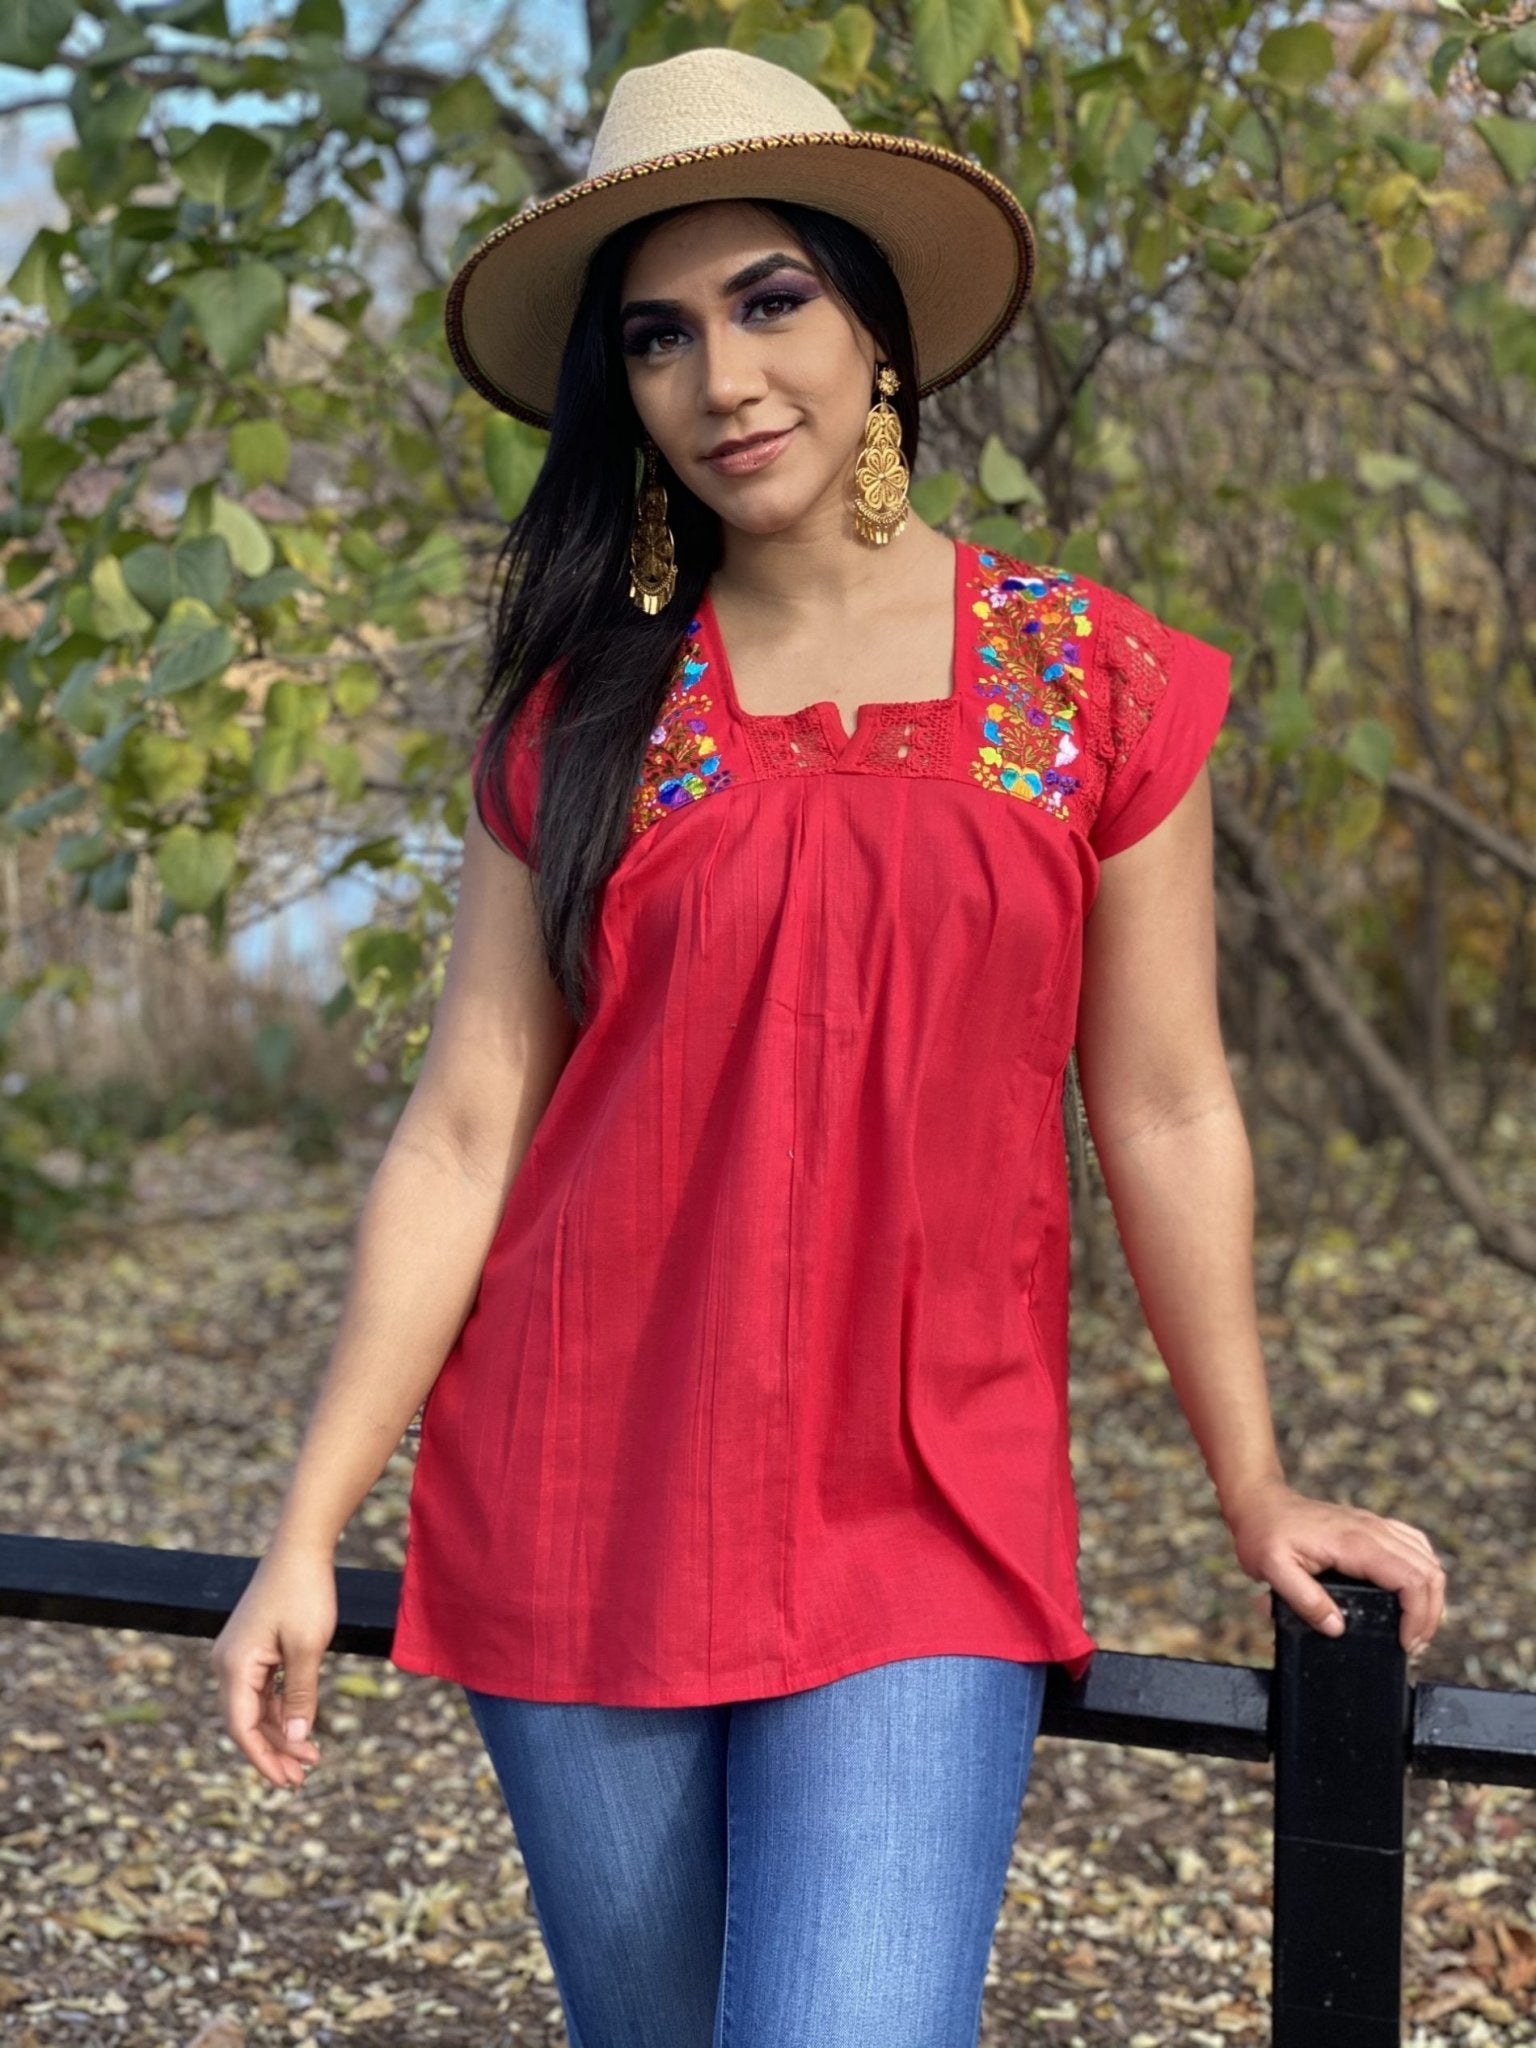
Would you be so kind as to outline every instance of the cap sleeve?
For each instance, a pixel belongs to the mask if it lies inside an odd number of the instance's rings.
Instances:
[[[535,832],[541,774],[541,731],[550,706],[551,671],[540,677],[515,715],[505,741],[499,774],[493,773],[489,753],[493,726],[484,727],[476,742],[470,766],[471,784],[476,812],[488,833],[506,850],[530,867],[537,867]]]
[[[1088,841],[1100,859],[1120,852],[1150,833],[1174,808],[1194,782],[1211,749],[1230,703],[1231,656],[1224,650],[1162,620],[1121,593],[1110,592],[1097,651],[1098,687],[1108,773]]]

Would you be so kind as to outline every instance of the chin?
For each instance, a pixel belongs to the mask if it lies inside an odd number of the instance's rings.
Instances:
[[[758,490],[734,492],[728,496],[717,494],[712,505],[726,524],[753,535],[768,535],[792,528],[811,512],[817,501],[816,494],[799,490],[767,489],[765,480],[765,487]]]

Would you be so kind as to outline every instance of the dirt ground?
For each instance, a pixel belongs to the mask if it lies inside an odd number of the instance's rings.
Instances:
[[[0,2040],[19,2047],[258,2048],[343,2041],[361,2048],[563,2043],[566,2033],[509,1821],[461,1694],[352,1655],[328,1658],[319,1734],[325,1761],[299,1794],[267,1786],[219,1726],[205,1643],[67,1626],[0,1622]],[[339,1310],[354,1227],[382,1134],[360,1133],[342,1164],[298,1167],[267,1133],[192,1129],[141,1154],[132,1210],[45,1259],[0,1259],[0,1477],[5,1528],[191,1549],[257,1552],[266,1540]],[[1260,1234],[1266,1345],[1287,1476],[1303,1489],[1420,1523],[1451,1575],[1447,1618],[1418,1675],[1536,1689],[1533,1378],[1536,1289],[1488,1256],[1411,1162],[1392,1204],[1381,1162],[1341,1147],[1327,1216],[1313,1218],[1278,1307],[1267,1290],[1291,1243]],[[1215,2048],[1268,2038],[1271,1769],[1041,1738],[1024,1806],[984,2003],[985,2048]],[[1121,1261],[1099,1191],[1103,1298],[1074,1309],[1074,1453],[1083,1517],[1082,1582],[1090,1627],[1103,1647],[1268,1664],[1267,1595],[1241,1574]],[[1410,2046],[1536,2043],[1536,1802],[1525,1791],[1412,1783],[1406,1982]],[[400,1565],[412,1452],[408,1438],[345,1536],[341,1563]],[[1507,1116],[1481,1166],[1503,1203],[1536,1214],[1531,1148]],[[1290,1171],[1281,1147],[1259,1173]]]

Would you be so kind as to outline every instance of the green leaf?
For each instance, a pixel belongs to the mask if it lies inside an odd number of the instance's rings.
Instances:
[[[213,612],[225,601],[232,579],[232,567],[226,542],[216,535],[185,540],[170,548],[155,542],[135,548],[123,560],[124,577],[135,598],[158,617],[166,617],[178,597],[194,598]]]
[[[1434,517],[1448,524],[1463,523],[1469,516],[1469,509],[1466,501],[1454,487],[1443,479],[1432,475],[1426,475],[1422,480],[1420,490],[1424,506]]]
[[[913,508],[920,518],[935,526],[942,525],[953,513],[960,502],[966,487],[964,477],[959,472],[945,471],[912,482],[909,494]]]
[[[111,641],[136,637],[152,629],[156,619],[136,599],[126,582],[123,562],[115,556],[104,556],[95,563],[90,574],[90,588],[92,597],[91,626],[100,639]]]
[[[363,662],[348,662],[338,670],[331,684],[332,699],[338,711],[347,717],[357,717],[373,706],[380,694],[381,682],[377,672],[370,664]]]
[[[138,133],[153,102],[153,90],[147,86],[137,86],[120,77],[102,75],[87,67],[78,72],[67,101],[81,144],[91,162],[99,167],[133,140]],[[152,54],[152,45],[131,54]]]
[[[119,850],[90,874],[89,895],[93,907],[105,913],[121,913],[128,908],[131,898],[130,887],[138,858],[137,849],[128,848]]]
[[[365,70],[350,63],[340,62],[331,65],[312,67],[308,75],[327,125],[346,130],[356,129],[368,115],[369,79]]]
[[[234,873],[238,851],[233,837],[220,831],[203,832],[188,823],[174,827],[159,844],[155,856],[157,871],[166,894],[185,911],[205,911],[222,893]]]
[[[289,787],[312,756],[315,743],[312,733],[300,727],[272,728],[264,732],[254,751],[251,767],[252,779],[258,789],[267,794],[278,794]]]
[[[1439,174],[1443,159],[1443,151],[1440,145],[1420,141],[1393,134],[1384,134],[1377,137],[1379,145],[1395,158],[1400,165],[1422,183],[1432,182]]]
[[[308,580],[293,568],[283,567],[275,569],[250,583],[236,593],[235,602],[240,609],[248,612],[277,604],[283,599],[309,587]]]
[[[1475,67],[1480,82],[1494,93],[1507,94],[1519,85],[1526,69],[1514,34],[1495,34],[1479,46]]]
[[[334,578],[332,560],[325,538],[311,528],[284,524],[273,529],[280,552],[288,563],[318,589],[327,590],[334,586]]]
[[[1019,521],[1004,513],[993,513],[976,519],[969,524],[968,537],[983,548],[1026,559],[1030,557],[1030,546],[1024,529]]]
[[[165,696],[191,688],[211,677],[222,673],[237,652],[233,635],[222,625],[184,631],[168,642],[156,660],[146,689],[149,696]]]
[[[350,804],[359,801],[363,794],[366,779],[363,761],[358,749],[346,741],[321,738],[313,740],[312,751],[324,771],[327,782],[342,803]]]
[[[55,407],[72,392],[78,364],[75,353],[67,341],[55,333],[27,337],[9,350],[0,382],[0,410],[8,438],[19,442],[41,428]]]
[[[522,511],[542,464],[548,437],[502,413],[492,413],[484,425],[482,446],[483,458],[499,517],[510,522]]]
[[[876,38],[877,26],[874,15],[864,5],[848,4],[840,6],[829,22],[834,44],[817,75],[817,82],[831,92],[851,95],[858,91],[868,69]]]
[[[825,22],[810,22],[792,30],[770,32],[759,37],[752,44],[752,54],[812,81],[834,51],[835,39],[831,25]]]
[[[1378,788],[1385,785],[1394,764],[1396,745],[1394,733],[1382,722],[1371,717],[1356,721],[1347,735],[1341,751],[1348,764]]]
[[[50,750],[36,731],[25,731],[14,725],[0,725],[0,811],[7,809],[17,797],[36,784],[52,779],[55,764]]]
[[[59,229],[44,227],[37,230],[7,282],[7,288],[23,303],[42,306],[54,326],[61,324],[68,314],[71,299],[61,271],[64,253],[73,250],[73,236]]]
[[[1536,122],[1491,114],[1474,118],[1471,125],[1487,146],[1512,186],[1522,187],[1536,174]]]
[[[97,395],[111,384],[124,368],[143,359],[145,351],[137,342],[104,343],[81,360],[74,385],[76,395]],[[105,430],[121,438],[123,423],[98,414],[81,425],[78,431],[98,454],[109,452],[116,442],[104,443],[96,437]],[[174,408],[166,417],[168,421],[174,416]],[[132,424],[141,425],[149,423],[141,421]]]
[[[61,872],[72,874],[83,873],[100,864],[110,854],[108,842],[99,830],[88,833],[67,833],[59,839],[54,850],[53,863]]]
[[[1355,789],[1346,794],[1336,808],[1333,847],[1338,854],[1349,855],[1356,853],[1369,841],[1379,827],[1384,811],[1383,798],[1377,789],[1363,790]]]
[[[1384,451],[1361,451],[1356,458],[1357,473],[1365,487],[1374,494],[1385,495],[1400,486],[1418,483],[1422,473],[1421,466],[1415,459]]]
[[[282,677],[268,691],[264,706],[264,720],[268,729],[314,731],[324,724],[330,708],[327,692],[321,686],[301,683]]]
[[[264,336],[285,326],[288,303],[287,279],[275,266],[258,260],[241,263],[238,268],[199,271],[176,279],[176,295],[189,306],[215,363],[228,373],[246,368],[255,360]]]
[[[328,871],[328,880],[347,873],[357,866],[366,866],[375,870],[388,869],[398,864],[403,854],[403,843],[398,835],[392,834],[356,845]]]
[[[274,544],[265,526],[241,504],[217,493],[213,497],[208,516],[212,533],[223,541],[235,565],[244,576],[262,576],[271,568],[275,557]]]
[[[1320,22],[1308,22],[1279,27],[1270,31],[1261,42],[1257,59],[1259,68],[1266,76],[1285,89],[1298,91],[1319,83],[1329,76],[1334,64],[1334,46],[1331,32]]]
[[[202,34],[209,37],[229,40],[230,31],[223,0],[150,0],[138,8],[139,19]]]
[[[1419,284],[1428,273],[1434,260],[1435,245],[1429,236],[1410,230],[1404,230],[1384,236],[1380,245],[1384,271],[1398,283],[1408,286]]]
[[[1357,80],[1365,77],[1389,43],[1394,29],[1394,20],[1391,11],[1383,10],[1369,25],[1359,39],[1348,61],[1348,71],[1351,78]]]
[[[20,444],[19,493],[22,504],[37,505],[51,503],[65,480],[88,459],[87,451],[71,442],[49,435],[38,434]]]
[[[913,0],[913,57],[920,83],[930,93],[947,102],[955,98],[961,85],[997,36],[1002,14],[1000,0]]]
[[[209,756],[205,749],[173,734],[145,729],[138,734],[130,752],[130,758],[151,803],[160,806],[172,804],[197,792],[201,787],[209,765]]]
[[[1313,713],[1305,693],[1295,687],[1287,686],[1274,690],[1263,702],[1266,738],[1271,759],[1277,763],[1286,760],[1302,746],[1314,729]]]
[[[1023,463],[1007,449],[996,434],[990,434],[983,445],[978,472],[981,489],[989,500],[996,505],[1011,505],[1027,499],[1039,502],[1039,493]]]
[[[7,814],[8,827],[27,834],[36,833],[56,818],[77,809],[89,800],[90,791],[83,784],[67,784],[54,789],[32,803],[16,807]]]
[[[1437,98],[1443,98],[1450,72],[1459,61],[1472,38],[1470,31],[1457,31],[1445,38],[1436,49],[1427,73],[1428,81]]]
[[[1337,475],[1324,475],[1303,483],[1288,487],[1280,493],[1282,500],[1296,516],[1303,538],[1310,544],[1344,540],[1349,532],[1355,505],[1353,493],[1346,479]]]
[[[188,196],[223,211],[235,211],[263,196],[267,188],[275,156],[272,145],[249,130],[217,121],[202,132],[190,148],[172,161],[172,169]]]
[[[72,0],[6,0],[0,12],[0,64],[30,71],[41,71],[52,63],[74,20],[76,8]]]
[[[482,140],[495,132],[501,122],[503,111],[491,90],[478,75],[468,74],[450,82],[433,95],[428,104],[428,123],[439,141],[448,144],[462,140]]]
[[[371,1005],[387,995],[391,987],[402,993],[414,986],[423,958],[422,941],[411,933],[366,925],[347,934],[341,945],[341,961],[349,983],[360,1001]]]
[[[76,662],[54,700],[55,714],[66,724],[83,733],[97,735],[103,730],[105,719],[103,697],[96,687],[98,677],[108,658],[103,654],[94,659]]]
[[[105,779],[110,777],[116,772],[124,745],[133,731],[144,723],[145,715],[142,711],[135,711],[121,720],[81,752],[79,764],[94,776]]]
[[[346,30],[345,11],[341,0],[299,0],[293,19],[293,30],[296,35],[316,36],[339,40],[344,39]]]
[[[288,433],[280,421],[269,419],[239,421],[231,430],[229,438],[229,460],[241,480],[248,488],[267,481],[282,483],[288,475],[291,458],[291,446]]]

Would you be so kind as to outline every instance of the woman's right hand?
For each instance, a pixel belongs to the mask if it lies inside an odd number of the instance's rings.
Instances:
[[[209,1652],[219,1685],[225,1728],[241,1751],[276,1786],[301,1786],[307,1769],[319,1763],[320,1754],[310,1735],[317,1715],[320,1665],[338,1624],[334,1560],[330,1554],[277,1544],[264,1556]],[[279,1687],[275,1675],[280,1666],[284,1676]]]

